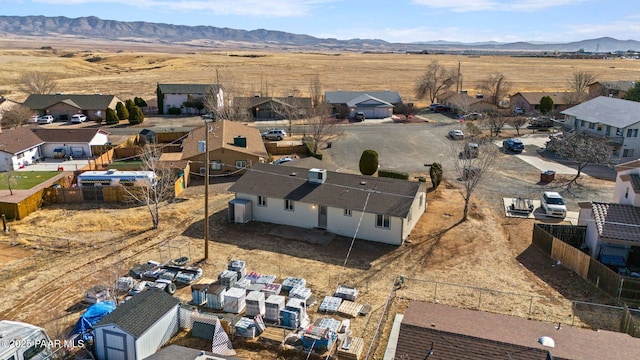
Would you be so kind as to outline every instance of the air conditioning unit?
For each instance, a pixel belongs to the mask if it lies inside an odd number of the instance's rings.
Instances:
[[[200,175],[204,175],[202,176],[206,175],[206,167],[200,167],[199,171]]]
[[[308,181],[311,183],[321,184],[325,182],[327,174],[327,170],[325,169],[321,169],[313,168],[309,170],[308,175]]]

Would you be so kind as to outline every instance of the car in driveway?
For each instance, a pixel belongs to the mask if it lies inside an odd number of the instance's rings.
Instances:
[[[524,109],[523,109],[519,107],[515,107],[514,109],[514,113],[517,115],[523,115],[524,113]]]
[[[481,119],[483,115],[481,113],[473,112],[461,116],[460,115],[459,120],[476,120]]]
[[[559,218],[564,219],[567,213],[567,208],[565,203],[561,195],[557,192],[548,191],[543,193],[541,200],[541,207],[546,216]]]
[[[71,118],[71,123],[81,123],[86,121],[87,120],[87,116],[83,114],[73,114]]]
[[[516,153],[521,153],[524,149],[524,145],[522,141],[522,140],[515,138],[509,138],[511,139],[507,139],[503,140],[503,148],[505,152],[510,151]]]
[[[54,122],[54,117],[51,115],[43,115],[39,117],[37,123],[40,124],[50,124]]]
[[[287,136],[287,134],[285,130],[277,129],[272,129],[262,133],[262,139],[267,140],[277,140],[279,141],[283,139]]]
[[[464,139],[464,134],[462,130],[457,129],[455,130],[451,130],[448,135],[450,139],[455,140],[460,140]]]
[[[444,106],[441,104],[437,103],[433,103],[429,105],[429,109],[433,111],[434,111],[435,107],[440,106]]]
[[[432,110],[435,112],[447,112],[451,109],[449,107],[444,105],[438,104]]]
[[[37,115],[32,115],[32,117],[31,115],[27,121],[30,123],[37,123],[39,119],[39,116]]]
[[[290,157],[282,157],[272,162],[272,164],[277,165],[283,164],[284,163],[293,161],[294,159]]]

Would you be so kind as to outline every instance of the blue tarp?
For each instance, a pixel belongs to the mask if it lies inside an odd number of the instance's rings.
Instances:
[[[103,301],[90,306],[83,314],[75,325],[70,334],[70,337],[77,334],[81,335],[77,339],[82,339],[88,341],[92,336],[91,332],[92,326],[101,320],[105,316],[114,310],[115,310],[116,306],[115,302],[111,301]]]

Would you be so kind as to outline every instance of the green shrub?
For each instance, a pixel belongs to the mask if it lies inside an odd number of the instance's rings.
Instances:
[[[378,169],[378,153],[374,150],[365,150],[362,154],[359,163],[359,168],[360,172],[364,175],[373,175]]]
[[[118,124],[119,122],[119,118],[115,110],[111,109],[112,108],[107,108],[106,113],[106,123],[107,125],[111,125]]]
[[[120,102],[118,102],[116,106],[116,112],[118,116],[119,119],[129,119],[129,112],[124,103]]]
[[[432,184],[434,189],[438,187],[442,180],[443,176],[443,169],[441,164],[439,163],[433,163],[430,168],[430,175]]]
[[[180,108],[176,107],[172,107],[168,109],[167,113],[170,115],[180,115],[182,112]]]
[[[129,123],[133,125],[140,124],[144,121],[144,115],[139,107],[134,105],[131,109],[129,119]]]
[[[409,174],[404,172],[400,172],[392,170],[387,170],[382,169],[378,170],[378,177],[382,177],[399,179],[408,180],[409,178]]]

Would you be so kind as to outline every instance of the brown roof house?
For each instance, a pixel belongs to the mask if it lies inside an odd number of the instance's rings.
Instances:
[[[242,203],[245,216],[252,220],[299,227],[309,229],[318,228],[334,234],[400,246],[407,238],[426,209],[426,189],[424,183],[388,178],[383,178],[334,172],[316,168],[306,169],[267,164],[255,164],[229,189],[235,193],[235,204]],[[230,209],[230,214],[236,211]],[[235,218],[231,221],[239,222]]]
[[[553,107],[551,112],[556,112],[564,110],[576,103],[577,96],[575,92],[519,92],[510,96],[510,108],[514,109],[514,108],[519,107],[528,113],[535,112],[539,112],[540,108],[540,102],[543,97],[548,96],[553,100]]]
[[[390,345],[396,344],[394,359],[421,360],[425,359],[434,360],[450,359],[463,360],[492,359],[543,360],[551,359],[604,360],[635,359],[640,352],[640,340],[627,334],[608,331],[584,329],[537,321],[516,317],[417,301],[412,301],[401,320],[397,339],[390,339]]]
[[[482,96],[471,97],[466,92],[458,93],[454,91],[449,91],[438,96],[437,101],[442,104],[448,106],[452,111],[461,115],[473,112],[481,113],[498,110],[498,107],[494,104],[490,102]]]
[[[117,103],[122,101],[114,95],[103,95],[99,94],[89,95],[65,94],[31,94],[25,101],[23,105],[28,107],[32,110],[39,112],[39,114],[48,114],[53,115],[55,119],[65,121],[71,119],[72,115],[80,113],[84,114],[91,120],[106,119],[106,109],[110,108],[115,110]]]
[[[0,133],[0,171],[14,171],[21,167],[29,165],[43,157],[41,147],[45,142],[35,134],[30,128],[24,127],[6,130]]]
[[[633,81],[628,81],[620,80],[618,81],[609,81],[595,82],[588,85],[589,97],[593,98],[599,96],[604,96],[618,98],[623,98],[630,89],[634,87],[636,83]]]
[[[579,202],[580,208],[578,224],[587,226],[585,243],[593,257],[606,264],[622,267],[629,262],[629,256],[633,253],[638,251],[636,247],[640,247],[640,159],[616,165],[617,176],[613,202],[609,203],[599,202]]]
[[[233,106],[238,114],[245,114],[248,120],[253,120],[258,121],[303,118],[308,116],[311,111],[311,98],[307,97],[265,97],[256,96],[252,97],[234,97]]]
[[[268,155],[258,129],[233,121],[224,120],[208,124],[208,144],[211,175],[222,174],[231,174],[242,173],[247,168],[259,163],[265,163],[268,159]],[[204,126],[192,130],[183,141],[182,160],[187,160],[192,163],[191,168],[203,175],[207,169],[204,167],[205,159],[206,140],[205,136],[207,132]]]

